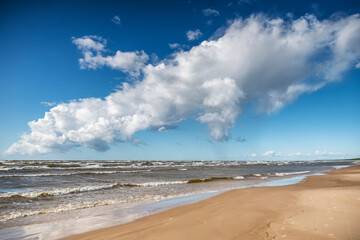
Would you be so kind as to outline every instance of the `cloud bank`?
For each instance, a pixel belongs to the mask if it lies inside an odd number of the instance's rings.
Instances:
[[[122,88],[112,93],[103,99],[97,98],[87,98],[59,104],[48,111],[43,118],[29,122],[30,132],[23,135],[20,140],[9,147],[6,153],[13,154],[18,153],[22,154],[45,153],[56,151],[65,151],[75,147],[82,146],[101,151],[108,150],[109,144],[119,141],[138,142],[132,137],[135,132],[146,129],[165,129],[169,126],[174,126],[185,119],[195,119],[206,124],[213,139],[223,141],[230,138],[229,129],[234,126],[236,119],[241,115],[243,102],[251,102],[264,112],[270,113],[278,110],[295,100],[302,94],[316,91],[330,82],[340,79],[343,72],[359,63],[360,55],[360,15],[356,15],[319,21],[312,14],[296,19],[285,20],[280,18],[272,19],[262,15],[254,15],[246,19],[235,19],[227,28],[223,35],[213,40],[207,40],[187,51],[175,52],[172,58],[161,61],[156,65],[148,63],[149,56],[144,51],[126,52],[117,51],[113,56],[106,48],[106,40],[97,36],[87,36],[72,39],[83,55],[79,62],[81,68],[95,69],[106,66],[126,73],[139,79],[131,84],[123,83]]]
[[[278,152],[274,151],[270,150],[272,151],[268,151],[261,155],[267,158],[279,158],[283,157],[288,158],[296,157],[298,158],[300,157],[304,159],[310,158],[311,159],[322,159],[327,158],[325,159],[334,158],[342,159],[347,158],[356,157],[360,154],[348,154],[340,152],[333,152],[316,150],[316,151],[312,153],[294,152]],[[252,154],[253,158],[257,156],[257,154]]]

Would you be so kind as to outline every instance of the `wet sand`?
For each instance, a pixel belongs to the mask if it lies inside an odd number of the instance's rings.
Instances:
[[[66,240],[77,239],[83,240],[102,239],[155,239],[159,240],[178,239],[262,239],[348,239],[352,240],[360,239],[360,165],[331,171],[324,175],[308,177],[304,182],[289,186],[252,188],[230,191],[196,203],[174,208],[166,211],[142,218],[130,223],[98,230],[65,238]]]

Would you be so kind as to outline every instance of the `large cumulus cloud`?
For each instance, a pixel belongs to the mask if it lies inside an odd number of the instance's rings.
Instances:
[[[189,50],[174,53],[172,58],[165,59],[156,65],[148,64],[148,55],[142,51],[130,52],[117,51],[113,56],[106,48],[106,41],[100,37],[89,36],[73,39],[73,43],[80,49],[83,56],[80,60],[80,67],[94,69],[106,66],[125,72],[137,80],[131,84],[124,83],[121,89],[114,92],[103,99],[97,98],[87,98],[60,104],[47,111],[44,117],[35,121],[29,122],[30,132],[25,134],[6,151],[11,154],[16,153],[28,154],[37,153],[47,153],[53,151],[65,151],[78,145],[102,151],[109,149],[108,144],[118,141],[139,141],[132,137],[135,132],[150,128],[158,128],[175,125],[185,119],[192,118],[208,125],[210,135],[216,140],[223,141],[230,137],[229,130],[241,114],[243,102],[252,102],[264,112],[271,113],[292,102],[302,94],[316,91],[330,82],[341,79],[341,73],[358,64],[360,56],[360,16],[356,15],[319,21],[312,15],[307,15],[298,19],[271,19],[261,15],[254,15],[246,19],[235,19],[227,28],[223,35],[217,39],[205,41]]]

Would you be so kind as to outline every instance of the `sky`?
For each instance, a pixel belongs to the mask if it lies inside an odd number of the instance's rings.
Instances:
[[[302,160],[360,158],[360,5],[357,1],[264,1],[260,0],[218,1],[7,1],[0,4],[0,159],[131,160]]]

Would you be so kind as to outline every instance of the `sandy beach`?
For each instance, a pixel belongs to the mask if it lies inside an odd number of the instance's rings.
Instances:
[[[360,239],[360,166],[354,166],[331,171],[323,175],[309,177],[304,181],[294,185],[274,187],[259,187],[230,191],[196,203],[179,207],[146,217],[140,219],[130,223],[98,230],[65,238],[66,240],[76,239],[166,239],[296,239]]]

